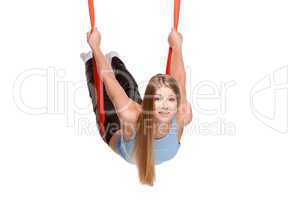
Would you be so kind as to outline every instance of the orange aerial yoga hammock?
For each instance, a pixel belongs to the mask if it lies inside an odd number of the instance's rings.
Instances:
[[[97,70],[96,62],[93,55],[93,71],[94,83],[96,91],[95,93],[99,118],[99,128],[100,134],[103,140],[105,140],[105,131],[104,126],[105,118],[104,103],[103,90],[103,86],[100,75],[101,74],[97,72]],[[92,33],[95,27],[95,19],[94,8],[94,4],[93,0],[88,0],[89,10],[90,19],[91,27],[91,31]]]
[[[175,30],[176,32],[178,29],[179,20],[180,10],[180,0],[174,0],[174,14],[173,19],[174,17],[173,22],[173,27]],[[170,75],[170,70],[172,54],[172,49],[173,48],[169,47],[169,51],[168,56],[166,68],[166,74]]]
[[[103,82],[102,84],[100,73],[97,73],[97,68],[96,63],[94,57],[93,60],[93,71],[94,83],[96,90],[96,98],[99,122],[100,134],[103,140],[105,140],[105,130],[104,126],[105,118],[104,101],[103,92]],[[181,0],[174,0],[174,6],[173,27],[177,32],[178,28],[180,11]],[[91,32],[94,30],[95,26],[95,20],[94,1],[92,0],[88,0],[89,11],[91,27]],[[170,75],[171,70],[170,70],[172,54],[172,49],[173,48],[169,47],[168,57],[167,61],[166,70],[166,74]]]

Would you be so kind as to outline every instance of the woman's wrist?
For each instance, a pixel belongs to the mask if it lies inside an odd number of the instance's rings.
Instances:
[[[173,51],[181,52],[182,50],[182,46],[175,46],[173,47],[172,48]]]
[[[101,53],[101,51],[100,47],[95,47],[97,48],[92,48],[93,53]]]

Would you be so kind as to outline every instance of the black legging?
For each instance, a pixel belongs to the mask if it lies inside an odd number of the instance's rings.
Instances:
[[[129,98],[130,98],[141,105],[142,101],[138,88],[138,86],[134,78],[126,68],[123,62],[117,57],[113,57],[111,61],[111,65],[117,80],[124,90]],[[104,104],[105,116],[104,129],[105,127],[104,140],[108,145],[113,133],[120,129],[120,122],[113,105],[106,91],[105,85],[103,85]],[[93,74],[93,63],[92,58],[85,63],[86,69],[86,73],[87,83],[89,91],[89,94],[92,100],[93,105],[93,109],[95,113],[98,130],[99,130],[99,119],[96,100],[95,95],[95,90]]]

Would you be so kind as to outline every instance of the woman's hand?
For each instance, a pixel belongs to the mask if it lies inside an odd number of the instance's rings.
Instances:
[[[169,35],[168,40],[170,47],[174,49],[174,48],[181,49],[183,41],[183,37],[181,33],[178,32],[173,29],[172,30]]]
[[[93,32],[88,32],[87,35],[87,41],[89,45],[93,51],[98,50],[96,49],[100,48],[101,39],[101,35],[99,31],[98,31],[96,27]]]

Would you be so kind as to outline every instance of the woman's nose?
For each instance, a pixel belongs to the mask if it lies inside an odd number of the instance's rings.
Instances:
[[[168,107],[167,101],[163,101],[162,103],[162,107],[165,109],[169,108]]]

